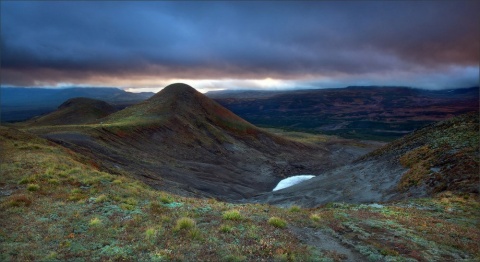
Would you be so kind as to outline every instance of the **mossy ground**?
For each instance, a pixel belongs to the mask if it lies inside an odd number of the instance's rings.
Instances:
[[[312,233],[318,230],[324,230],[353,250],[372,260],[404,261],[409,260],[430,261],[435,260],[480,259],[480,233],[478,221],[480,206],[476,195],[467,194],[459,195],[445,193],[435,198],[413,200],[382,205],[355,205],[334,203],[315,209],[304,209],[295,207],[294,211],[261,204],[232,204],[210,199],[185,198],[152,189],[144,184],[131,178],[104,173],[73,152],[40,138],[17,130],[0,127],[1,162],[0,203],[0,261],[94,261],[98,260],[115,261],[257,261],[261,260],[310,261],[333,261],[343,259],[335,251],[308,246],[291,231],[290,227],[302,228]],[[284,228],[274,227],[268,221],[272,216],[287,222]],[[188,227],[179,230],[177,222],[182,220],[191,222]],[[240,219],[224,219],[233,210],[237,211]]]
[[[406,137],[412,144],[416,143],[422,145],[417,147],[413,147],[405,153],[399,158],[401,164],[409,169],[402,177],[398,187],[401,190],[407,190],[412,187],[421,186],[428,186],[430,193],[437,193],[445,191],[470,192],[478,192],[480,160],[480,150],[479,119],[478,115],[472,114],[468,114],[445,121],[410,135]],[[416,140],[422,140],[420,144]]]

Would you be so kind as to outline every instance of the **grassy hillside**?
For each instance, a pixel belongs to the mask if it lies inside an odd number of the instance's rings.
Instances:
[[[294,206],[284,209],[258,204],[231,204],[209,199],[186,198],[155,190],[126,175],[114,175],[99,171],[93,161],[72,151],[30,134],[18,130],[0,127],[1,164],[0,169],[0,261],[182,261],[332,261],[351,260],[396,261],[469,260],[480,259],[480,231],[478,225],[480,206],[476,195],[443,193],[435,198],[412,200],[381,205],[352,205],[333,203],[314,209],[303,209]]]
[[[433,194],[445,191],[453,191],[479,194],[480,179],[479,175],[480,159],[480,134],[479,115],[475,113],[470,113],[431,125],[406,136],[362,158],[380,157],[384,154],[388,154],[392,160],[397,161],[409,170],[401,178],[398,189],[406,192],[420,188],[425,188],[429,194]]]

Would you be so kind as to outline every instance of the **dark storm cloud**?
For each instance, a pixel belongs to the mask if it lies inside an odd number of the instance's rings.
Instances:
[[[1,3],[2,53],[3,84],[32,84],[36,81],[67,81],[104,75],[114,77],[132,77],[136,75],[155,75],[166,78],[256,78],[273,77],[287,79],[321,76],[339,77],[351,75],[392,74],[396,72],[436,72],[455,67],[478,67],[479,55],[479,25],[477,15],[480,5],[475,1],[401,1],[355,2],[346,1],[332,2],[164,2],[59,2],[3,2]]]

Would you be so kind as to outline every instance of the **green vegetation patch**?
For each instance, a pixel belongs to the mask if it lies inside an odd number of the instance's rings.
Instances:
[[[238,210],[229,210],[224,212],[222,217],[226,220],[234,220],[238,221],[244,219]]]
[[[192,219],[187,217],[182,217],[177,220],[176,225],[174,229],[177,231],[189,229],[194,228],[196,225],[195,220]]]
[[[284,220],[278,217],[272,217],[268,219],[268,224],[278,228],[285,228],[287,226],[287,222]]]

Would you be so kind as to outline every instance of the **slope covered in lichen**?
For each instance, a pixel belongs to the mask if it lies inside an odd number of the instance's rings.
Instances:
[[[429,193],[433,194],[445,191],[452,191],[468,193],[479,193],[478,188],[480,180],[479,174],[480,148],[479,119],[478,114],[471,113],[432,125],[416,132],[400,140],[399,143],[403,143],[405,147],[410,147],[408,151],[402,154],[399,159],[401,164],[409,169],[401,178],[398,188],[406,191],[414,187],[426,187]]]

